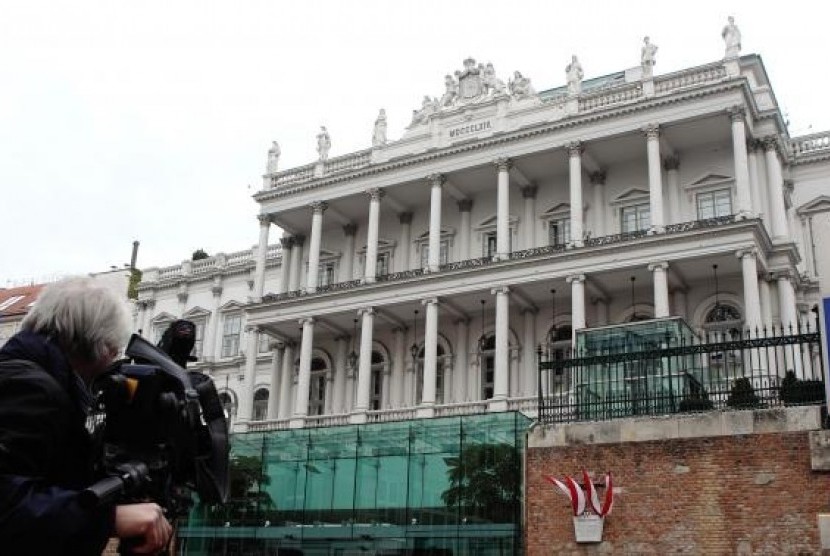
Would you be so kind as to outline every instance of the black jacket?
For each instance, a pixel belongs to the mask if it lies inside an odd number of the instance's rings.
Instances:
[[[78,503],[78,492],[92,483],[92,442],[84,424],[90,405],[90,395],[60,350],[44,336],[25,331],[15,335],[0,350],[0,553],[11,555],[99,555],[113,531],[114,507],[86,509]]]

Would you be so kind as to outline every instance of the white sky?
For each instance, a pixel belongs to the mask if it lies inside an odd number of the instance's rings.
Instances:
[[[730,13],[743,34],[742,54],[761,53],[780,105],[789,118],[791,136],[830,129],[826,23],[830,4],[823,2],[694,1],[688,2],[505,0],[450,1],[236,1],[0,0],[0,287],[48,280],[60,275],[103,271],[129,262],[133,240],[140,240],[139,267],[176,265],[200,247],[210,254],[248,249],[258,238],[257,206],[250,196],[260,188],[270,140],[278,140],[282,149],[281,170],[314,161],[318,126],[326,125],[332,137],[332,157],[368,147],[378,108],[387,109],[390,141],[399,138],[424,94],[441,96],[444,75],[459,69],[467,55],[492,64],[504,81],[517,69],[540,90],[562,85],[570,54],[577,54],[588,79],[638,65],[643,35],[659,46],[656,75],[714,61],[723,57],[724,47],[720,32]]]

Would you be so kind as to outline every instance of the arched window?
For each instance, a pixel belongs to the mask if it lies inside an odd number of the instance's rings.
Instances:
[[[268,389],[261,388],[256,390],[253,402],[253,421],[264,421],[267,417],[267,411],[269,395]]]
[[[444,402],[444,385],[444,347],[438,342],[436,354],[436,370],[435,403],[439,404]],[[416,403],[419,404],[422,402],[423,394],[423,381],[424,359],[425,349],[423,345],[418,354],[417,362],[416,385]]]
[[[314,356],[311,361],[311,377],[309,393],[309,405],[308,409],[309,415],[321,415],[325,413],[326,386],[329,374],[329,369],[328,364],[325,358],[318,356]]]
[[[371,356],[371,386],[370,409],[374,410],[378,410],[382,408],[382,401],[384,373],[386,366],[386,362],[382,352],[373,350]]]
[[[740,336],[743,325],[743,318],[739,309],[729,304],[721,303],[716,303],[714,307],[706,314],[703,327],[707,333],[714,333],[719,337],[723,337],[728,334],[736,338]]]

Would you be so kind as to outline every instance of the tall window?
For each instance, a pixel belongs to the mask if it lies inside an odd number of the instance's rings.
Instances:
[[[223,408],[224,413],[227,420],[229,424],[235,415],[236,408],[232,396],[227,392],[223,392],[219,394],[220,402]]]
[[[195,340],[191,355],[197,358],[201,358],[203,353],[203,347],[204,335],[206,324],[206,319],[191,319],[195,326]]]
[[[326,385],[329,370],[326,361],[322,357],[313,357],[311,363],[311,377],[309,393],[309,402],[308,411],[309,415],[322,415],[325,411]]]
[[[242,315],[237,314],[235,315],[225,315],[223,326],[222,349],[222,357],[234,357],[238,355],[239,351]]]
[[[271,350],[270,345],[271,337],[266,334],[261,332],[258,336],[258,353],[267,353]]]
[[[376,265],[376,276],[382,276],[386,275],[390,273],[390,254],[391,253],[387,252],[377,254]]]
[[[317,287],[327,286],[335,282],[335,264],[331,262],[320,263],[318,274]]]
[[[483,233],[483,256],[490,257],[494,256],[497,252],[497,231],[491,231]],[[508,232],[508,252],[512,252],[512,230]]]
[[[267,389],[261,388],[254,393],[253,410],[253,421],[264,421],[267,417],[267,412],[269,393]]]
[[[376,351],[372,351],[371,358],[372,363],[371,368],[371,388],[370,409],[374,410],[378,410],[382,408],[383,380],[383,374],[385,366],[385,361],[382,353]]]
[[[549,221],[548,233],[549,241],[549,245],[566,245],[570,240],[570,219],[568,218],[553,220]]]
[[[494,392],[495,363],[495,335],[491,335],[483,339],[481,346],[481,399],[487,400],[493,398]]]
[[[448,262],[449,240],[442,240],[440,243],[439,264],[445,264]],[[428,266],[429,254],[429,245],[426,243],[422,245],[421,252],[421,268],[425,268]]]
[[[697,214],[699,220],[729,215],[732,214],[731,193],[729,189],[724,189],[697,194]]]
[[[621,208],[621,232],[624,233],[650,229],[650,221],[650,206],[646,203],[642,204],[627,206]]]

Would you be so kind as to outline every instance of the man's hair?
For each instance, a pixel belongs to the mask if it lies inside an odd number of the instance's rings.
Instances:
[[[54,340],[67,354],[91,361],[107,356],[111,350],[121,351],[129,335],[130,325],[125,303],[109,287],[89,277],[74,277],[62,280],[45,288],[21,324],[23,329],[45,334]]]

